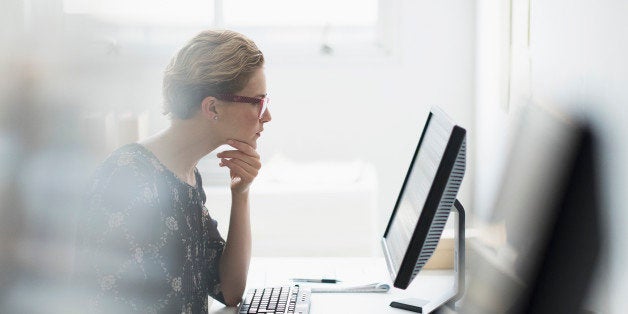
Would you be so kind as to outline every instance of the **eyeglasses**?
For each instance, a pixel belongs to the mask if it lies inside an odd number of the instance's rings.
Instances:
[[[244,103],[248,103],[256,105],[259,105],[259,109],[258,118],[261,119],[264,114],[267,110],[270,102],[270,99],[267,94],[266,96],[261,98],[241,96],[232,94],[220,94],[213,96],[220,100],[233,102]]]

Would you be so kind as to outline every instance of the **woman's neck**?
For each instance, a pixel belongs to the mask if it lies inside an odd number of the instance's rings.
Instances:
[[[204,128],[194,126],[195,121],[173,121],[169,127],[163,131],[139,142],[152,152],[160,161],[164,165],[183,181],[193,186],[196,184],[195,179],[194,170],[199,160],[221,144],[213,141],[208,131]]]

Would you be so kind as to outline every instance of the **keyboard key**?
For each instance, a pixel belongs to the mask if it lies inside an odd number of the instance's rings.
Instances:
[[[238,311],[239,314],[243,314],[248,313],[252,314],[257,313],[294,313],[294,312],[298,303],[300,305],[305,304],[309,309],[309,293],[305,294],[299,294],[299,286],[288,286],[284,287],[271,287],[263,289],[252,289],[248,291],[244,300]]]

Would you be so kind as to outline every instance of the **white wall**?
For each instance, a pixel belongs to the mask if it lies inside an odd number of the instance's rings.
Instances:
[[[602,169],[602,192],[607,224],[609,256],[602,266],[602,270],[591,303],[593,308],[602,312],[623,313],[628,305],[625,295],[628,290],[628,274],[624,269],[628,261],[628,249],[624,241],[628,236],[628,232],[625,227],[628,222],[628,195],[626,191],[628,172],[628,142],[625,138],[628,128],[625,122],[628,118],[628,91],[625,87],[628,76],[628,24],[625,19],[628,12],[628,3],[624,1],[592,1],[586,0],[572,1],[559,0],[555,1],[531,1],[530,30],[530,94],[532,102],[550,102],[591,120],[600,140],[600,162]],[[503,153],[504,134],[510,126],[516,110],[505,111],[501,105],[495,81],[500,71],[487,69],[494,68],[503,55],[495,44],[502,36],[488,21],[500,8],[494,1],[482,0],[478,2],[478,69],[478,100],[477,123],[479,127],[478,147],[477,192],[478,203],[489,204],[494,190],[493,186],[499,167],[491,167],[491,161],[500,162],[501,156],[492,159],[490,155]],[[492,143],[500,143],[496,148]]]
[[[360,159],[374,164],[379,176],[379,193],[381,233],[393,206],[430,106],[439,105],[456,121],[469,130],[469,151],[468,172],[463,185],[462,200],[471,209],[474,153],[474,112],[473,108],[474,90],[475,6],[473,1],[449,0],[445,1],[400,1],[398,8],[399,54],[386,61],[340,63],[335,61],[299,65],[285,64],[269,55],[268,76],[269,87],[273,97],[273,120],[267,128],[262,143],[265,152],[280,152],[291,158],[304,161],[319,160],[347,160]]]

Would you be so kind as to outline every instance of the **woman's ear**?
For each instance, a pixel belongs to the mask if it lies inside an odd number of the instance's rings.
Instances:
[[[204,98],[201,103],[201,114],[209,119],[214,120],[218,120],[217,104],[217,100],[215,97],[209,96],[205,98]]]

